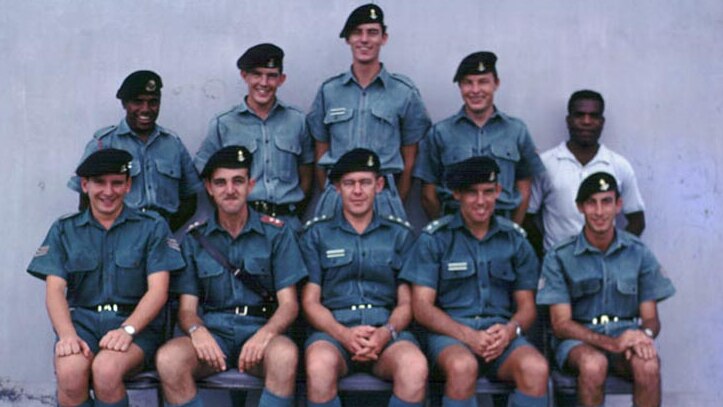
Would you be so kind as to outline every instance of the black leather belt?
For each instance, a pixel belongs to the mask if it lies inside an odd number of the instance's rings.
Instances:
[[[274,204],[270,202],[266,201],[253,201],[249,202],[252,208],[259,212],[273,217],[291,215],[296,215],[296,210],[297,204]]]
[[[616,322],[633,322],[637,321],[637,318],[626,318],[604,314],[602,314],[589,320],[585,319],[575,319],[576,322],[595,325],[605,325],[609,323]]]
[[[101,304],[93,306],[80,306],[79,308],[85,309],[98,312],[102,312],[106,311],[125,314],[130,314],[135,310],[136,305],[121,304]]]
[[[273,314],[276,309],[276,304],[270,304],[268,305],[246,305],[229,308],[213,310],[208,310],[208,312],[216,312],[229,313],[238,315],[243,316],[252,316],[257,317],[270,318]]]

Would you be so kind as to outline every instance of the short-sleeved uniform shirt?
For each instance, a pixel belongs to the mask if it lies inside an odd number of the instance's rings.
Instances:
[[[119,125],[101,129],[95,133],[92,140],[87,144],[81,162],[98,149],[115,148],[127,151],[133,156],[130,172],[132,179],[132,185],[130,193],[126,195],[125,202],[129,207],[158,210],[162,213],[171,214],[177,212],[181,198],[190,197],[203,189],[203,185],[194,167],[189,153],[179,137],[169,130],[157,125],[145,143],[131,130],[124,118]],[[80,178],[74,175],[68,182],[68,187],[81,193]]]
[[[150,274],[162,271],[174,271],[182,268],[184,264],[179,245],[173,237],[165,221],[156,214],[144,213],[126,206],[108,231],[93,218],[88,210],[64,217],[55,222],[26,270],[32,275],[44,279],[51,274],[67,281],[66,297],[71,313],[71,320],[77,333],[90,347],[94,353],[99,351],[99,341],[110,330],[119,328],[128,315],[125,311],[116,311],[111,305],[135,306],[148,291],[147,279]],[[162,342],[163,322],[159,316],[134,337],[134,341],[144,352],[146,365],[152,361],[154,352]]]
[[[446,171],[451,164],[476,156],[488,156],[494,159],[500,168],[499,182],[502,187],[502,192],[496,203],[496,208],[500,210],[513,210],[521,203],[521,196],[514,186],[517,180],[534,176],[543,172],[544,167],[536,151],[536,147],[524,123],[497,110],[480,129],[465,113],[463,106],[458,113],[435,124],[420,145],[420,152],[415,164],[413,175],[426,183],[437,185],[438,197],[446,211],[457,209],[459,205],[454,201],[451,191],[445,187]]]
[[[519,226],[504,218],[497,216],[492,219],[489,230],[481,240],[473,236],[466,227],[459,212],[434,221],[425,228],[408,256],[401,273],[400,278],[409,282],[436,290],[436,301],[438,306],[459,322],[464,323],[466,318],[483,317],[492,317],[494,323],[509,320],[514,312],[513,292],[519,290],[535,290],[539,276],[539,263],[533,250]]]
[[[625,329],[636,328],[638,323],[630,320],[639,317],[639,304],[646,301],[661,301],[673,295],[675,290],[671,281],[663,272],[659,263],[647,247],[635,235],[617,229],[615,239],[605,253],[591,245],[582,232],[557,245],[545,255],[542,274],[538,289],[537,304],[570,304],[572,309],[572,318],[584,324],[597,332],[617,336]],[[593,325],[589,322],[602,315],[606,315],[626,320],[625,324]],[[561,367],[567,356],[566,353],[558,358]],[[608,329],[620,328],[613,332]],[[572,348],[565,347],[567,353]],[[582,343],[574,340],[574,344]]]
[[[584,217],[577,209],[575,198],[581,182],[591,174],[601,171],[608,172],[616,178],[623,202],[623,213],[627,214],[644,210],[644,205],[632,166],[625,158],[601,144],[597,153],[591,161],[583,166],[568,149],[565,141],[557,146],[542,153],[541,158],[547,170],[533,181],[530,202],[527,212],[532,214],[541,212],[544,228],[544,250],[549,250],[552,246],[580,233],[584,224]]]
[[[275,218],[260,214],[250,208],[247,222],[240,234],[234,239],[219,225],[214,215],[199,227],[202,235],[228,259],[231,264],[244,270],[255,278],[270,292],[274,293],[295,284],[307,276],[307,271],[305,267],[293,232]],[[187,267],[172,281],[172,293],[196,295],[205,313],[247,305],[254,306],[263,304],[263,298],[253,290],[245,286],[241,280],[235,277],[191,236],[187,236],[182,244]]]
[[[253,163],[250,173],[256,184],[248,199],[252,201],[265,201],[277,204],[293,204],[304,200],[304,193],[300,186],[298,166],[306,164],[312,164],[314,159],[313,142],[306,129],[304,114],[298,109],[277,100],[266,119],[262,119],[248,107],[244,99],[241,104],[217,116],[210,122],[207,135],[194,159],[196,167],[200,173],[209,158],[221,148],[232,145],[239,145],[247,148],[253,155]]]
[[[375,203],[375,211],[381,215],[392,215],[406,219],[406,214],[391,174],[401,173],[405,166],[399,149],[403,146],[416,144],[423,138],[431,122],[418,90],[410,79],[402,75],[389,73],[383,66],[378,75],[365,89],[361,87],[350,70],[329,79],[321,85],[307,117],[307,125],[311,135],[315,140],[329,144],[329,150],[319,159],[319,165],[329,168],[345,153],[356,148],[365,148],[373,151],[379,156],[381,172],[386,175],[386,188],[378,194]],[[341,206],[336,190],[329,183],[319,198],[315,212],[315,216],[334,216]]]

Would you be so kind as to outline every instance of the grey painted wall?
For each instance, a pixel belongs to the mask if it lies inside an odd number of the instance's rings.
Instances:
[[[723,145],[721,138],[723,100],[723,4],[719,0],[503,1],[437,1],[383,0],[390,37],[381,57],[390,70],[405,73],[417,82],[433,119],[439,120],[455,112],[462,102],[451,80],[458,61],[473,50],[490,49],[497,53],[502,84],[497,96],[497,107],[526,121],[541,151],[566,138],[564,119],[567,96],[582,86],[601,90],[608,104],[604,143],[631,159],[647,205],[648,226],[643,236],[675,282],[679,293],[660,307],[664,329],[658,343],[662,354],[666,405],[709,406],[722,396],[723,370],[723,313],[722,233]],[[165,85],[160,123],[179,132],[192,153],[198,148],[211,115],[237,103],[243,90],[234,62],[244,49],[259,42],[273,41],[285,49],[288,78],[280,93],[284,99],[307,110],[320,81],[349,67],[349,49],[337,36],[346,15],[360,1],[162,1],[0,0],[0,138],[0,171],[5,195],[0,201],[4,227],[0,233],[0,346],[0,404],[10,403],[5,395],[24,390],[29,396],[53,393],[52,347],[54,339],[44,308],[44,284],[27,276],[24,269],[55,218],[74,209],[76,197],[65,185],[87,140],[98,127],[118,123],[123,113],[114,95],[121,80],[134,69],[149,68],[162,74]]]

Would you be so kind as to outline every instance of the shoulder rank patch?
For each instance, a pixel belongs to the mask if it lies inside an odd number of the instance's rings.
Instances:
[[[43,246],[42,246],[37,249],[34,255],[35,258],[44,256],[48,254],[49,250],[49,246],[47,245]]]
[[[331,259],[331,258],[335,258],[344,257],[346,254],[345,249],[341,248],[343,249],[334,249],[326,250],[326,258]]]
[[[439,219],[437,219],[431,222],[426,226],[423,229],[424,232],[432,234],[434,233],[444,226],[447,225],[452,218],[451,214],[450,216],[446,216]]]
[[[191,232],[192,231],[205,224],[206,223],[205,219],[204,221],[196,221],[192,223],[187,227],[186,232],[187,233]]]
[[[169,248],[180,252],[181,250],[180,246],[178,242],[175,238],[171,237],[170,237],[166,239],[166,243]]]
[[[399,217],[396,217],[392,215],[389,215],[385,218],[388,220],[393,222],[404,226],[408,228],[410,228],[412,227],[410,223],[407,221]]]
[[[284,222],[277,218],[269,216],[270,215],[262,215],[260,218],[261,222],[273,225],[277,227],[282,227],[284,224]]]
[[[513,226],[514,230],[515,230],[521,234],[522,236],[526,238],[527,237],[527,233],[521,226],[514,222],[511,222]]]
[[[332,217],[325,215],[321,215],[323,216],[315,217],[307,221],[304,225],[304,229],[307,229],[314,224],[319,222],[328,220],[332,218]]]

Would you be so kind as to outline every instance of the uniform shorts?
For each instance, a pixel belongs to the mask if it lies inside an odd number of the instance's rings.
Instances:
[[[94,310],[77,307],[71,308],[71,319],[78,335],[82,339],[87,343],[93,353],[96,354],[100,351],[99,342],[106,333],[112,330],[119,328],[129,315],[124,313],[108,311],[98,312]],[[144,354],[144,368],[152,366],[154,354],[163,341],[164,337],[164,316],[163,312],[157,317],[141,331],[134,336],[133,342],[143,350]]]
[[[625,331],[629,329],[638,329],[638,326],[636,322],[626,321],[621,321],[619,322],[613,322],[603,325],[598,325],[586,324],[585,326],[597,333],[607,335],[612,337],[616,337],[620,335]],[[560,340],[556,338],[553,338],[553,345],[555,349],[555,361],[560,369],[564,369],[567,368],[566,364],[570,351],[577,346],[583,344],[583,342],[575,339]]]

